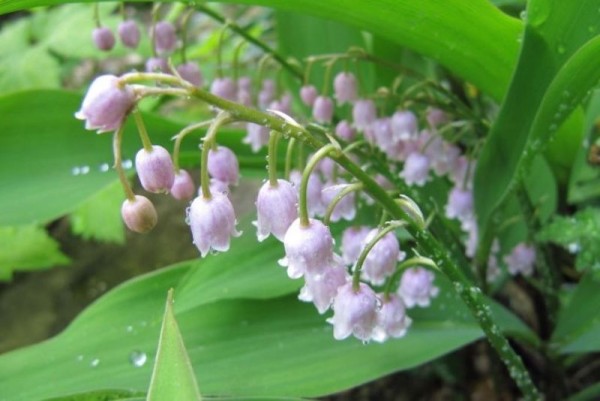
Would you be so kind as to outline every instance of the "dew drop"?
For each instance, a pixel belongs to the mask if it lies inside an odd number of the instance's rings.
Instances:
[[[560,44],[557,47],[557,52],[562,55],[563,54],[566,52],[566,49],[564,45]]]
[[[133,163],[131,159],[127,159],[122,162],[122,167],[125,169],[131,169],[133,167]]]
[[[81,174],[84,175],[89,173],[90,171],[90,167],[86,165],[87,166],[82,166],[81,169]]]
[[[107,172],[110,168],[109,164],[108,163],[105,163],[101,164],[99,168],[100,172]]]
[[[76,360],[79,362],[83,361],[84,357],[84,356],[80,354],[80,356],[79,354],[76,358]]]
[[[140,367],[144,366],[147,361],[147,354],[143,352],[136,350],[129,355],[129,360],[131,364],[135,367]]]
[[[93,368],[97,367],[100,363],[100,359],[99,358],[95,358],[90,361],[90,366]]]
[[[133,332],[133,326],[129,325],[126,328],[126,332],[130,333]]]
[[[71,174],[75,176],[79,175],[81,174],[81,170],[80,167],[76,166],[71,169]]]

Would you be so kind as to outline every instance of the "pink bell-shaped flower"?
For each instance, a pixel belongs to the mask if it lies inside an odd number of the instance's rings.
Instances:
[[[268,144],[269,138],[269,129],[261,125],[253,123],[247,123],[246,128],[247,133],[242,142],[249,145],[253,152],[258,152],[262,148]]]
[[[135,21],[131,20],[127,20],[120,23],[118,27],[118,32],[120,39],[124,46],[134,49],[138,46],[140,39],[140,32],[138,27]]]
[[[235,82],[229,78],[216,78],[212,83],[210,88],[210,92],[214,95],[218,96],[231,101],[235,101],[237,97],[237,90]]]
[[[181,64],[176,68],[179,75],[186,81],[190,83],[195,86],[200,87],[203,83],[203,79],[202,74],[199,67],[197,63],[191,62],[188,62]]]
[[[155,24],[154,30],[154,44],[156,52],[160,55],[165,55],[172,52],[175,48],[177,44],[176,30],[172,23],[168,21],[160,21]]]
[[[525,276],[532,276],[536,257],[536,253],[534,248],[523,243],[520,243],[514,247],[510,254],[504,257],[504,261],[507,265],[509,273],[513,275],[521,274]]]
[[[455,186],[450,192],[445,211],[447,218],[456,218],[463,221],[472,217],[473,215],[473,194],[471,189],[464,189],[459,186]]]
[[[345,72],[340,72],[334,79],[334,89],[335,95],[338,105],[342,105],[345,103],[350,103],[354,102],[357,98],[357,82],[356,78],[353,73]]]
[[[275,82],[271,79],[265,79],[262,83],[261,88],[258,94],[258,104],[261,109],[268,108],[269,104],[275,99],[276,91],[276,86]]]
[[[416,138],[419,132],[418,127],[418,122],[416,116],[410,111],[397,111],[392,115],[391,122],[391,130],[395,141],[403,141]]]
[[[181,200],[187,200],[191,199],[194,195],[196,190],[194,183],[189,173],[185,170],[181,169],[175,175],[173,184],[170,190],[171,195],[176,199]]]
[[[369,341],[372,336],[373,330],[376,324],[378,299],[374,291],[366,284],[360,283],[359,288],[355,291],[352,281],[339,288],[333,303],[334,316],[327,321],[332,324],[334,329],[334,339],[341,340],[347,338],[352,334],[357,338],[364,341]]]
[[[377,313],[376,324],[373,331],[372,338],[373,340],[381,343],[385,341],[389,338],[399,338],[405,335],[409,326],[411,325],[412,321],[406,314],[405,306],[401,298],[395,294],[390,294],[388,298],[381,296],[382,302],[381,306]]]
[[[352,141],[356,137],[356,133],[350,124],[347,120],[341,120],[336,126],[335,131],[336,135],[340,138],[346,141]]]
[[[161,146],[153,145],[151,151],[148,151],[144,148],[140,149],[136,155],[135,162],[136,168],[142,187],[149,192],[158,193],[168,193],[173,185],[175,177],[173,163],[169,152]]]
[[[152,203],[148,198],[136,194],[134,200],[127,199],[123,202],[121,210],[122,219],[130,230],[140,233],[145,233],[153,229],[157,222],[157,213]]]
[[[208,160],[208,166],[207,166],[210,176],[229,185],[237,185],[239,180],[239,164],[235,153],[226,147],[218,146],[216,150],[212,149],[209,151]]]
[[[256,223],[258,240],[263,241],[271,234],[282,242],[289,227],[298,216],[297,207],[298,198],[297,191],[290,182],[279,179],[276,186],[272,186],[269,180],[265,182],[259,191],[256,203],[257,211],[257,219]]]
[[[437,296],[439,292],[439,289],[433,285],[435,275],[431,272],[421,267],[417,267],[408,269],[403,273],[398,291],[398,293],[402,298],[405,304],[409,309],[417,305],[421,307],[426,307],[430,305],[431,299]]]
[[[389,232],[377,242],[369,252],[366,257],[363,264],[361,274],[364,279],[375,285],[380,285],[384,283],[386,278],[393,274],[398,262],[404,259],[405,253],[400,251],[399,243],[393,232]],[[362,248],[364,248],[370,241],[376,237],[379,232],[379,229],[372,229],[364,239]]]
[[[302,277],[305,274],[320,274],[332,263],[333,257],[333,240],[329,228],[319,221],[314,219],[309,219],[309,226],[303,226],[298,218],[289,227],[284,237],[285,258],[279,261],[280,265],[287,267],[287,273],[290,278],[294,279]]]
[[[112,50],[115,44],[115,38],[111,30],[107,27],[98,27],[93,30],[92,34],[92,38],[94,43],[98,49],[104,51],[108,51]]]
[[[113,131],[120,127],[125,117],[135,104],[135,95],[132,89],[128,86],[120,87],[118,77],[111,75],[103,75],[96,78],[91,85],[83,101],[81,108],[75,115],[76,118],[86,121],[86,129],[91,130],[98,130],[98,133],[109,131]]]
[[[342,264],[337,255],[334,255],[333,263],[320,274],[305,274],[305,285],[301,290],[298,298],[302,301],[307,302],[313,302],[320,314],[325,313],[331,305],[337,293],[338,289],[349,281],[350,277],[346,269]]]
[[[311,216],[322,216],[326,209],[326,205],[324,205],[322,197],[322,189],[323,185],[318,175],[314,173],[312,173],[309,178],[307,188],[307,202],[309,214]],[[290,171],[290,180],[299,191],[302,175],[302,173],[297,170]]]
[[[305,105],[309,107],[313,107],[315,101],[318,96],[318,92],[316,88],[312,85],[304,85],[300,90],[300,97],[302,101]]]
[[[333,115],[333,110],[334,106],[331,98],[323,96],[318,96],[315,100],[313,107],[312,116],[318,123],[327,124],[331,122]]]
[[[217,192],[207,199],[201,195],[195,198],[188,210],[188,219],[192,232],[193,242],[197,247],[201,253],[202,257],[206,256],[211,249],[221,252],[229,250],[231,237],[236,237],[242,234],[236,230],[236,222],[235,213],[231,202],[227,196]]]
[[[412,185],[423,186],[429,178],[429,174],[430,162],[427,156],[418,152],[412,152],[405,161],[404,167],[400,175],[408,185]]]
[[[377,112],[376,107],[373,101],[368,99],[358,99],[354,104],[352,112],[353,118],[353,123],[356,128],[360,131],[364,131],[376,120],[377,116]]]
[[[350,192],[341,199],[334,208],[329,219],[333,222],[336,222],[342,219],[349,220],[347,221],[353,220],[356,215],[355,192]],[[349,184],[341,180],[334,184],[332,183],[326,183],[323,188],[321,198],[326,208],[342,190],[346,188]]]
[[[155,72],[170,73],[170,69],[167,61],[165,58],[157,57],[151,57],[146,61],[145,66],[145,70],[148,72]]]
[[[443,110],[433,107],[429,107],[427,111],[426,117],[427,121],[432,128],[435,128],[447,122],[448,122],[448,116]]]
[[[363,242],[371,230],[371,227],[361,226],[347,228],[343,233],[341,242],[342,258],[344,263],[348,265],[353,265],[357,260],[363,248]]]

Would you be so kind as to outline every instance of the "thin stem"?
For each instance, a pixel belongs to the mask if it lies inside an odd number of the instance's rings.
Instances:
[[[394,272],[387,281],[384,290],[384,296],[388,299],[390,293],[397,287],[397,283],[405,270],[414,266],[428,266],[434,269],[439,272],[439,269],[431,259],[420,256],[417,256],[412,258],[405,260],[399,264]]]
[[[274,188],[278,186],[277,175],[277,144],[280,136],[279,132],[275,131],[271,131],[268,146],[268,170],[270,186]]]
[[[147,152],[151,152],[153,150],[153,146],[148,134],[139,109],[135,108],[133,112],[134,117],[137,128],[144,148]]]
[[[299,193],[299,217],[301,226],[307,227],[309,224],[309,217],[307,199],[308,183],[312,172],[320,160],[339,150],[334,144],[327,144],[320,148],[309,160],[303,172]]]
[[[339,192],[332,200],[327,207],[326,211],[323,218],[323,222],[325,225],[329,225],[332,213],[337,205],[344,197],[353,192],[361,190],[363,186],[361,182],[351,184],[347,185],[341,190]]]
[[[306,63],[303,79],[303,85],[307,85],[310,81],[310,75],[314,61],[310,58],[309,58]]]
[[[122,125],[115,131],[113,138],[113,147],[114,163],[114,167],[117,172],[120,181],[127,199],[131,201],[135,200],[135,196],[123,168],[122,163],[122,156],[121,149],[122,137],[124,129],[124,124],[120,124]]]
[[[264,42],[259,39],[252,36],[244,29],[233,22],[229,21],[221,15],[203,4],[196,4],[195,8],[222,24],[227,24],[227,27],[234,32],[256,46],[264,52],[269,54],[284,68],[299,80],[302,80],[303,76],[302,71],[287,61],[286,58],[278,53]]]
[[[210,190],[210,180],[208,172],[208,157],[210,149],[215,139],[218,130],[220,126],[231,121],[231,117],[229,113],[225,111],[221,111],[215,118],[210,125],[204,138],[202,147],[201,162],[201,189],[203,198],[207,200],[211,199],[212,196]]]
[[[124,2],[120,2],[119,5],[119,11],[124,21],[127,19],[127,16]],[[96,2],[95,4],[97,4]]]
[[[182,63],[187,63],[186,51],[187,53],[187,42],[188,30],[189,22],[190,18],[194,11],[194,9],[189,9],[182,18],[181,27],[182,32],[181,33],[182,42],[181,53]]]
[[[334,58],[328,62],[326,66],[325,71],[323,85],[321,93],[322,96],[328,96],[330,85],[331,87],[331,77],[333,68],[335,64],[339,58]]]
[[[99,15],[99,3],[95,2],[93,6],[93,17],[96,28],[100,28],[101,27],[101,23]]]
[[[158,21],[159,15],[159,11],[161,4],[162,3],[157,3],[153,6],[151,16],[152,14],[152,19],[150,33],[150,37],[151,51],[153,56],[156,57],[157,55],[156,45],[155,41],[156,31],[156,25]]]
[[[183,129],[174,137],[175,141],[174,145],[173,158],[174,169],[177,174],[180,171],[179,162],[180,147],[183,139],[190,133],[198,129],[203,128],[211,124],[215,120],[211,120],[205,121],[187,126]]]
[[[239,75],[239,58],[241,50],[247,43],[246,41],[240,41],[236,46],[234,50],[233,61],[233,79],[236,84],[237,84],[238,79]]]
[[[290,174],[291,170],[293,155],[294,148],[296,143],[296,139],[292,137],[292,138],[289,139],[286,151],[285,167],[284,174],[285,179],[289,179]]]
[[[360,282],[360,276],[363,264],[366,258],[369,253],[378,242],[386,235],[390,232],[398,228],[406,225],[406,222],[402,221],[392,221],[385,227],[380,230],[375,237],[370,240],[365,246],[362,250],[360,254],[354,267],[353,276],[353,286],[354,290],[358,290]]]
[[[217,77],[219,78],[223,78],[223,67],[222,54],[223,50],[222,50],[224,39],[225,34],[227,30],[227,24],[225,24],[221,29],[218,40],[217,49],[216,54],[217,52]]]

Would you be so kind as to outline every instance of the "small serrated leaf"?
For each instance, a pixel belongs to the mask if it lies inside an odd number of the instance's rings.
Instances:
[[[201,397],[196,380],[195,375],[173,312],[173,288],[168,293],[155,362],[147,397],[147,401],[170,401],[175,399],[181,401],[200,401]]]

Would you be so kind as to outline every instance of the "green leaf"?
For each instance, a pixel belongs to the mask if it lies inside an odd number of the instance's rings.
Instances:
[[[600,28],[597,16],[598,5],[596,0],[584,0],[576,2],[566,2],[542,0],[529,2],[527,22],[518,64],[510,89],[504,100],[501,110],[478,160],[475,177],[475,204],[480,232],[486,232],[491,215],[506,198],[524,172],[527,164],[539,150],[545,146],[551,132],[555,132],[573,108],[577,106],[589,89],[596,84],[599,69],[597,53],[600,49],[600,42],[598,38],[590,40]],[[578,120],[577,130],[581,132],[582,119]]]
[[[18,270],[33,270],[44,269],[59,265],[69,264],[70,260],[59,250],[59,244],[52,238],[48,234],[44,229],[33,225],[26,226],[0,227],[0,281],[10,280],[13,271]]]
[[[201,397],[195,375],[173,311],[173,291],[171,288],[168,293],[163,320],[153,372],[146,401],[169,401],[175,398],[182,401],[200,401]]]
[[[87,239],[94,239],[108,242],[123,243],[125,239],[124,232],[124,228],[120,214],[120,210],[123,200],[123,191],[119,181],[115,181],[104,188],[85,201],[70,215],[70,219],[73,232]]]
[[[0,89],[3,93],[32,88],[58,88],[60,85],[60,70],[58,61],[43,48],[38,46],[34,46],[25,50],[12,53],[4,57],[0,58]]]
[[[537,236],[538,240],[542,241],[553,242],[562,245],[570,251],[576,254],[576,268],[581,272],[588,272],[600,280],[600,249],[598,245],[600,242],[600,209],[590,207],[576,213],[572,216],[567,217],[557,216],[548,225],[544,226]]]
[[[449,0],[442,2],[435,0],[416,1],[412,0],[380,0],[367,3],[361,0],[309,0],[301,1],[259,0],[239,0],[238,3],[268,6],[295,13],[305,14],[338,21],[368,31],[432,58],[448,68],[454,73],[477,86],[498,100],[502,98],[508,86],[518,50],[517,40],[523,24],[519,20],[508,16],[487,0]],[[63,4],[65,0],[9,0],[0,4],[0,14],[43,5]]]
[[[144,393],[119,390],[101,390],[92,392],[72,395],[44,400],[47,401],[145,401]]]
[[[567,304],[561,310],[558,318],[557,325],[552,337],[553,348],[554,347],[563,353],[573,353],[596,352],[600,350],[600,316],[597,311],[600,310],[600,281],[594,279],[588,274],[577,286],[573,294]]]
[[[395,371],[410,368],[443,355],[481,337],[480,329],[446,281],[438,277],[441,293],[430,308],[409,310],[414,322],[407,337],[385,343],[364,345],[358,340],[334,341],[331,327],[313,306],[296,300],[298,283],[288,279],[285,270],[272,263],[263,263],[255,255],[265,253],[264,258],[272,260],[273,252],[281,251],[281,244],[274,241],[256,244],[252,247],[234,244],[228,253],[182,264],[134,279],[110,292],[89,308],[60,335],[49,341],[0,356],[0,387],[5,400],[24,401],[109,388],[145,391],[150,375],[149,364],[137,367],[128,362],[132,352],[142,352],[151,357],[160,330],[162,297],[169,288],[174,288],[179,297],[173,307],[195,371],[205,395],[227,394],[238,397],[309,397],[338,392]],[[528,341],[532,339],[532,333],[511,314],[496,305],[493,312],[504,329]],[[208,281],[191,284],[188,279],[201,272]],[[280,287],[287,288],[284,296]]]

